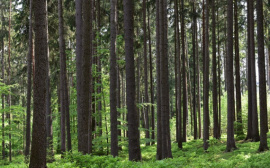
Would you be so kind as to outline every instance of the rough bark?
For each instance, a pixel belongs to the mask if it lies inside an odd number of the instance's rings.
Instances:
[[[227,141],[226,152],[230,152],[237,148],[236,147],[234,137],[234,84],[233,65],[233,0],[228,0],[227,13],[227,39],[228,49],[226,66],[227,66],[227,76]]]
[[[159,0],[156,0],[156,51],[156,64],[157,82],[157,120],[157,153],[156,158],[157,160],[161,160],[162,158],[162,133],[161,128],[162,130],[161,121],[161,97],[160,72],[160,18],[159,20],[160,5]]]
[[[260,110],[260,142],[259,151],[264,151],[269,150],[267,143],[268,122],[267,107],[267,93],[266,89],[265,64],[264,42],[264,35],[263,16],[263,5],[262,0],[257,0],[256,8],[257,10],[257,31],[258,51],[258,58],[259,78],[259,90]]]
[[[110,3],[111,6],[110,11],[110,30],[111,34],[110,39],[111,37],[110,48],[110,110],[111,130],[111,153],[114,157],[118,156],[118,139],[117,120],[117,89],[116,91],[117,85],[117,77],[116,50],[116,15],[117,9],[116,0],[111,0]]]
[[[34,168],[38,167],[41,168],[46,168],[46,129],[45,125],[46,121],[46,101],[44,101],[46,98],[46,81],[48,74],[48,63],[47,32],[46,28],[47,14],[46,16],[47,1],[38,0],[33,3],[34,8],[35,26],[35,65],[34,90],[34,101],[33,122],[32,141],[30,161],[29,168]]]
[[[129,0],[125,0],[123,1],[124,9],[124,27],[125,45],[125,49],[126,71],[126,91],[127,95],[126,99],[127,99],[128,120],[128,124],[129,154],[129,160],[132,161],[140,161],[141,159],[141,153],[139,137],[138,122],[138,117],[136,112],[135,95],[136,91],[135,82],[134,62],[133,39],[133,20],[134,22],[133,13],[133,2]]]
[[[5,159],[5,140],[4,142],[5,134],[5,130],[4,132],[5,126],[5,113],[3,110],[2,117],[2,159]],[[2,61],[1,59],[2,67],[2,82],[5,83],[5,66],[4,49],[4,38],[2,35],[1,41],[2,47],[1,45],[2,49]],[[2,7],[1,11],[2,21],[2,33],[4,29],[4,17],[3,10],[4,10]],[[1,95],[2,99],[2,109],[6,108],[5,107],[5,94],[3,94]],[[29,139],[28,151],[28,154],[29,156],[30,141]],[[29,137],[30,139],[30,130],[29,132]],[[31,68],[31,63],[30,65],[30,70]],[[31,75],[30,77],[30,82],[31,80]],[[30,128],[30,124],[29,125],[29,130]],[[29,122],[30,123],[30,119]],[[28,63],[29,65],[29,62]],[[31,84],[30,85],[31,87]]]

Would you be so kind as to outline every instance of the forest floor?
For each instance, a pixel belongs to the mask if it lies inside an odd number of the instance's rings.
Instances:
[[[145,168],[151,168],[155,167],[162,168],[192,167],[211,167],[215,168],[224,167],[228,168],[237,167],[241,167],[245,168],[252,167],[265,168],[270,167],[270,150],[259,154],[257,151],[259,146],[259,142],[251,142],[237,141],[236,145],[238,149],[232,152],[225,152],[226,148],[226,137],[222,137],[221,140],[211,139],[209,140],[210,146],[207,153],[202,148],[203,140],[191,140],[183,144],[183,149],[179,150],[176,143],[172,143],[172,149],[173,159],[167,159],[159,161],[155,160],[156,150],[156,145],[150,146],[141,146],[142,152],[142,162],[132,162],[128,161],[128,150],[124,149],[119,153],[119,157],[113,158],[110,156],[81,155],[80,153],[76,152],[65,157],[65,159],[61,159],[59,155],[55,155],[55,162],[47,164],[48,168],[74,168],[89,167],[100,168],[107,167],[134,168],[138,167]],[[21,155],[13,158],[12,164],[6,161],[0,161],[0,167],[10,168],[25,167],[29,165],[24,163],[24,157]],[[270,134],[268,134],[268,144],[270,144]]]

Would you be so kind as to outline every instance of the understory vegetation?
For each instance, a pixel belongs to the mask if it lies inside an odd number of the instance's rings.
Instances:
[[[106,156],[104,155],[100,156],[94,153],[93,155],[83,155],[75,151],[71,154],[67,154],[63,160],[60,155],[55,155],[55,162],[47,164],[48,168],[79,168],[83,167],[100,168],[106,167],[119,168],[130,168],[137,167],[150,168],[157,167],[161,168],[188,167],[214,167],[212,168],[222,167],[226,168],[239,167],[247,168],[252,167],[269,167],[270,163],[270,152],[257,153],[259,142],[252,142],[240,140],[236,142],[238,149],[232,152],[225,152],[226,148],[226,138],[224,135],[221,140],[211,139],[209,140],[210,146],[207,152],[203,151],[203,140],[191,140],[183,144],[183,149],[179,150],[176,143],[172,143],[172,149],[173,159],[167,159],[158,161],[155,159],[156,151],[156,145],[150,146],[141,146],[142,152],[142,162],[132,162],[128,160],[128,149],[124,148],[119,154],[119,157],[114,158],[111,156]],[[3,167],[7,168],[28,167],[28,164],[25,163],[23,154],[15,157],[12,163],[1,161],[0,165],[4,165]],[[268,134],[268,143],[270,143],[270,134]]]

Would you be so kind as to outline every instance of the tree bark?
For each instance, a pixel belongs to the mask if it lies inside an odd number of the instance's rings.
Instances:
[[[227,39],[228,49],[226,67],[227,65],[227,72],[226,70],[227,76],[227,143],[226,152],[230,152],[237,148],[236,147],[234,137],[234,86],[233,67],[233,0],[228,0],[227,13]]]
[[[45,125],[46,121],[46,101],[44,101],[46,98],[46,80],[48,76],[48,63],[47,32],[46,28],[47,28],[46,24],[47,18],[46,10],[47,6],[47,1],[38,0],[33,3],[34,8],[35,24],[35,62],[36,68],[35,66],[34,89],[34,101],[33,122],[32,141],[30,163],[29,168],[35,168],[37,167],[42,168],[46,168],[46,129]]]
[[[5,128],[5,111],[3,111],[2,116],[2,159],[5,159],[5,130],[4,132]],[[1,39],[2,47],[2,61],[1,59],[2,67],[2,79],[3,81],[1,82],[5,83],[5,66],[4,49],[4,37],[3,35]],[[2,21],[2,33],[4,30],[4,16],[3,12],[4,10],[2,7],[1,11]],[[6,108],[5,107],[5,94],[3,94],[1,95],[2,99],[2,109]],[[29,140],[28,150],[28,154],[29,156],[30,139]],[[28,62],[28,67],[29,65],[29,63],[31,68],[31,66],[32,65]],[[30,137],[30,130],[29,132],[29,139]],[[30,76],[30,82],[31,80],[31,75]],[[30,124],[29,125],[29,130],[30,128]],[[29,74],[29,72],[27,73]],[[30,119],[29,122],[30,123]],[[31,74],[31,71],[30,73]],[[30,85],[31,87],[31,84]],[[31,97],[31,94],[30,95]],[[30,103],[29,104],[30,106]]]
[[[136,91],[135,83],[134,60],[134,55],[133,46],[134,48],[133,39],[133,20],[134,22],[133,13],[133,1],[128,0],[124,0],[123,2],[124,8],[124,29],[125,45],[125,49],[126,71],[126,91],[127,95],[126,99],[127,99],[128,121],[128,128],[129,136],[128,134],[129,144],[129,160],[132,161],[140,161],[141,159],[141,153],[139,137],[138,122],[138,117],[136,113],[135,95]]]
[[[10,78],[11,80],[10,72],[11,68],[10,64],[11,60],[10,58],[11,52],[11,12],[12,0],[10,0],[9,7],[9,33],[8,50],[8,69],[7,74],[8,78],[7,85],[10,85]],[[12,152],[11,154],[12,150],[11,137],[11,129],[10,127],[9,130],[9,135],[8,133],[9,137],[9,160],[11,163],[12,159]],[[11,127],[11,110],[9,110],[8,114],[7,112],[8,125]],[[7,98],[7,102],[9,109],[11,106],[11,96],[10,91]]]
[[[264,35],[263,16],[263,5],[262,0],[257,0],[256,8],[257,10],[257,31],[258,51],[258,58],[259,78],[259,89],[260,109],[260,142],[259,151],[264,151],[269,150],[267,143],[268,122],[267,107],[267,95],[266,86],[265,67],[265,62],[264,43]]]
[[[117,5],[116,0],[111,0],[110,3],[111,6],[110,11],[110,30],[111,34],[110,51],[110,107],[111,131],[111,153],[114,157],[118,156],[118,139],[117,120],[117,89],[116,91],[117,85],[117,71],[116,66],[117,68],[116,59],[116,19]]]

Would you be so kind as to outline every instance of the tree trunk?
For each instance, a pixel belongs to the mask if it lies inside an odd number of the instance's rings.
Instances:
[[[239,42],[238,25],[238,1],[236,0],[234,0],[234,16],[235,32],[234,30],[235,36],[235,67],[236,85],[236,106],[237,120],[237,124],[236,133],[239,137],[239,135],[243,135],[242,119],[242,115],[241,98],[241,86],[240,81],[241,83],[240,74],[240,64],[239,47]]]
[[[197,51],[196,49],[197,53],[196,51],[197,57],[197,69],[198,73],[197,78],[198,92],[197,90],[198,94],[197,92],[198,99],[197,103],[198,107],[198,111],[199,129],[198,134],[199,132],[199,138],[200,140],[202,136],[201,121],[201,81],[200,83],[201,79],[200,74],[201,71],[200,66],[200,62],[198,48],[199,50],[198,43],[198,34],[196,30],[196,45]],[[202,37],[200,32],[200,41],[202,44]],[[201,31],[200,24],[199,25],[199,29],[201,33]]]
[[[34,1],[33,7],[34,5],[35,25],[35,61],[36,67],[35,67],[34,88],[34,101],[33,122],[32,141],[30,163],[29,168],[35,168],[37,167],[42,168],[46,168],[46,129],[45,125],[46,121],[46,101],[44,101],[46,98],[46,80],[48,76],[48,61],[47,32],[46,28],[47,16],[46,12],[47,6],[47,1]]]
[[[110,56],[110,107],[111,113],[110,111],[111,127],[111,154],[114,157],[118,156],[118,139],[117,120],[117,89],[116,91],[117,85],[117,71],[116,66],[117,68],[116,59],[116,24],[117,0],[111,0],[110,3],[111,3],[110,14],[110,25],[111,25],[110,29],[111,33],[111,37]]]
[[[147,42],[146,19],[146,0],[143,0],[143,26],[144,48],[144,93],[145,103],[149,103],[148,88],[148,70],[147,53]],[[149,115],[148,113],[149,105],[146,105],[145,110],[145,129],[146,127],[145,137],[147,140],[146,146],[150,145],[149,138],[150,138],[149,127]]]
[[[267,109],[267,96],[266,87],[265,68],[266,63],[265,65],[264,40],[264,36],[263,17],[263,5],[262,0],[257,0],[256,8],[257,10],[257,31],[258,51],[258,58],[259,78],[259,89],[260,109],[260,142],[259,151],[264,151],[269,150],[267,143],[268,122]]]
[[[213,103],[213,123],[214,121],[213,128],[213,137],[217,139],[218,139],[218,114],[217,89],[217,76],[216,59],[216,33],[215,28],[216,30],[215,13],[215,0],[212,0],[212,36],[212,64],[213,82],[213,89],[212,93]]]
[[[159,1],[161,0],[156,0],[156,51],[156,64],[157,82],[157,120],[157,153],[156,158],[157,160],[161,160],[162,158],[162,133],[161,116],[161,94],[160,75],[160,31],[160,15],[159,17],[160,9],[160,5]]]
[[[5,113],[3,110],[2,117],[2,158],[4,161],[5,157],[5,131],[4,133],[5,127]],[[5,83],[5,66],[4,49],[4,37],[3,35],[1,39],[2,47],[2,61],[1,59],[2,65],[2,82]],[[4,16],[3,12],[4,10],[2,7],[1,11],[2,21],[2,33],[4,30]],[[5,107],[5,94],[2,94],[2,109],[6,108]],[[27,141],[29,145],[28,146],[28,154],[26,155],[29,155],[30,141],[30,139]],[[31,62],[28,62],[28,67],[30,63],[30,70],[31,68]],[[30,138],[30,132],[31,131],[29,131],[29,135],[28,137]],[[29,125],[28,129],[30,130],[30,124]],[[30,76],[30,82],[31,80],[31,75]],[[30,119],[29,118],[29,123],[30,123]],[[29,50],[31,51],[30,48]],[[29,110],[30,112],[30,107]],[[27,73],[29,74],[29,72]],[[28,92],[26,93],[28,94]],[[27,96],[28,99],[28,95]],[[32,43],[32,40],[31,41]],[[30,73],[31,74],[31,71]],[[29,77],[28,78],[29,80]],[[29,84],[28,85],[29,87]],[[30,85],[31,87],[31,84]],[[31,92],[31,89],[30,90]],[[31,97],[31,94],[30,95]],[[29,104],[30,106],[30,103]],[[27,148],[26,149],[27,151]]]
[[[155,136],[155,121],[154,104],[153,106],[154,102],[154,98],[153,83],[153,71],[152,58],[151,39],[150,22],[150,5],[148,5],[148,30],[149,46],[149,56],[150,72],[150,86],[151,102],[151,115],[152,133],[151,135],[152,143],[151,142],[152,145],[155,144],[155,140],[154,142]],[[148,0],[147,1],[148,3]]]
[[[9,34],[8,55],[8,70],[7,74],[8,78],[7,85],[10,85],[10,78],[11,80],[10,72],[11,68],[10,64],[11,60],[10,61],[11,49],[11,44],[10,46],[11,42],[11,11],[12,1],[10,0],[9,9]],[[11,139],[11,129],[10,127],[9,129],[9,160],[11,163],[12,159],[12,155],[11,150],[12,152]],[[7,112],[8,125],[11,127],[11,110],[9,110],[8,114]],[[7,98],[7,102],[9,109],[11,106],[11,96],[10,91]]]
[[[133,39],[133,20],[134,22],[133,15],[133,2],[129,0],[124,0],[124,29],[125,45],[125,49],[126,71],[126,88],[127,98],[128,121],[128,125],[129,137],[128,135],[129,143],[129,160],[132,161],[140,161],[141,159],[141,153],[139,137],[138,122],[138,117],[136,113],[135,95],[136,91],[135,82],[134,62]]]
[[[226,64],[227,68],[227,114],[227,144],[226,151],[229,152],[234,151],[232,150],[236,149],[234,137],[234,86],[233,67],[233,0],[228,0],[227,13],[227,25],[228,23],[227,30],[227,43],[228,45],[227,60]]]
[[[208,143],[209,137],[209,128],[210,124],[209,119],[209,36],[208,32],[209,22],[209,0],[206,0],[205,8],[205,12],[204,19],[205,20],[204,25],[204,62],[204,70],[203,89],[203,93],[204,91],[203,98],[204,99],[203,102],[204,107],[203,110],[204,111],[203,118],[203,132],[204,146],[204,150],[207,150],[209,145]]]
[[[258,128],[258,119],[257,104],[257,100],[256,81],[256,75],[255,56],[255,51],[254,32],[254,1],[250,0],[249,1],[249,11],[250,29],[250,53],[251,79],[251,83],[252,101],[252,141],[255,142],[256,142],[260,140]]]

